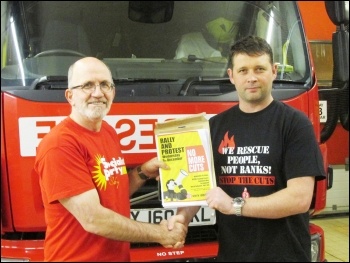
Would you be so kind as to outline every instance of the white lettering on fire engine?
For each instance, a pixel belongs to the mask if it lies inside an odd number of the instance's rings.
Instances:
[[[21,156],[25,157],[32,156],[36,156],[36,149],[44,135],[48,133],[51,129],[65,118],[61,116],[53,116],[51,117],[25,117],[19,118],[19,128],[20,150]]]
[[[173,256],[180,255],[184,254],[184,251],[180,250],[182,251],[173,251],[161,252],[157,252],[157,257],[168,256]]]
[[[111,126],[115,128],[119,136],[122,150],[123,153],[147,153],[156,152],[156,146],[154,136],[154,128],[156,122],[163,122],[166,120],[185,117],[191,114],[176,114],[172,115],[168,114],[162,115],[111,115],[104,118]],[[18,119],[19,129],[20,149],[20,153],[22,157],[36,156],[36,150],[41,140],[53,127],[67,117],[65,116],[50,116],[48,117],[22,117]],[[208,118],[214,115],[207,115]]]

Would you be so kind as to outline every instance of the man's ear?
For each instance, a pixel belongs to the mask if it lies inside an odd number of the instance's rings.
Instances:
[[[274,74],[274,79],[276,79],[278,72],[278,63],[274,63],[272,68],[273,76]]]
[[[230,68],[228,68],[227,71],[228,76],[229,76],[230,81],[234,86],[233,72],[234,71]]]
[[[68,89],[65,90],[65,96],[67,100],[72,106],[74,105],[73,96],[73,92],[72,90],[68,88]]]

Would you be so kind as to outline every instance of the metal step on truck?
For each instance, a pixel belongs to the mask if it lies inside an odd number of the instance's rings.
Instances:
[[[70,113],[70,107],[64,96],[64,91],[67,87],[67,70],[72,63],[85,56],[93,56],[102,60],[110,67],[116,87],[116,96],[109,115],[105,119],[117,130],[128,167],[134,167],[156,155],[154,132],[155,123],[204,112],[210,117],[221,112],[238,103],[237,93],[226,74],[229,44],[247,35],[256,35],[266,39],[272,46],[274,53],[274,61],[279,63],[278,75],[273,84],[273,97],[303,111],[312,123],[323,155],[327,179],[316,183],[310,213],[311,217],[324,209],[327,191],[332,185],[332,171],[328,165],[326,144],[320,141],[319,90],[310,49],[297,1],[78,1],[1,1],[1,261],[42,261],[46,224],[38,179],[33,174],[33,166],[37,147],[41,139],[56,125]],[[184,248],[171,251],[155,244],[132,244],[131,261],[210,261],[216,257],[218,245],[215,212],[203,206],[191,224]],[[333,42],[336,73],[334,78],[342,83],[342,87],[336,87],[335,92],[348,84],[348,34],[343,25],[348,23],[348,2],[346,7],[345,1],[326,2],[325,6],[339,29]],[[173,209],[164,209],[160,204],[158,183],[149,181],[131,199],[131,219],[155,223],[174,214]],[[312,261],[325,261],[325,246],[323,229],[310,223]],[[213,34],[206,33],[208,21],[217,21],[210,26]]]

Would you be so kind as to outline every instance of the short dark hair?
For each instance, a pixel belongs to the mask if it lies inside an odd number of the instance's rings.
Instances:
[[[231,45],[229,57],[228,62],[228,67],[232,69],[233,67],[233,57],[237,55],[238,54],[246,54],[250,56],[259,56],[264,54],[268,55],[270,59],[270,63],[273,64],[273,52],[271,46],[268,44],[266,40],[257,36],[248,36],[239,40],[233,44]]]

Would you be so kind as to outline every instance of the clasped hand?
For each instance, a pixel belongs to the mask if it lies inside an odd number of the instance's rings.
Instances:
[[[160,244],[166,248],[171,248],[178,249],[183,247],[184,245],[188,229],[188,228],[184,223],[184,217],[180,215],[174,215],[176,216],[172,216],[169,220],[162,220],[160,224],[162,229],[165,231],[166,236],[163,243]]]

